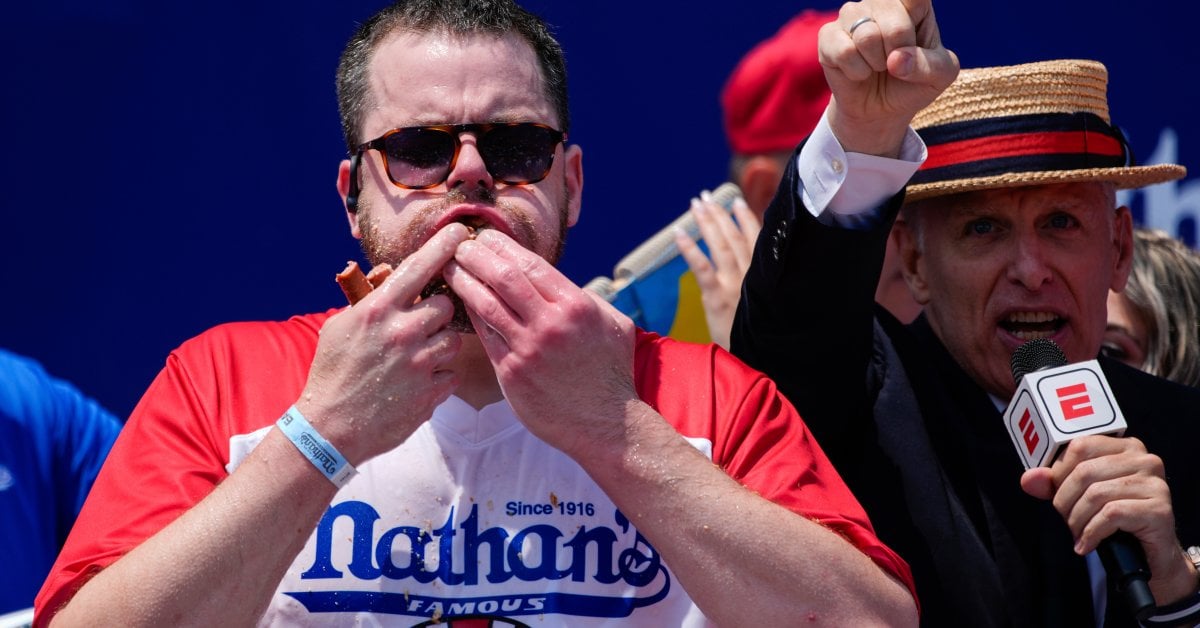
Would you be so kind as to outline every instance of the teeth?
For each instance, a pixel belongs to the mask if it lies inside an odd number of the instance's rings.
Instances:
[[[1049,337],[1055,333],[1065,321],[1053,313],[1045,311],[1022,311],[1010,313],[1001,324],[1005,330],[1023,341]]]
[[[1052,321],[1058,318],[1051,312],[1017,312],[1009,315],[1008,321],[1018,323],[1043,323]]]

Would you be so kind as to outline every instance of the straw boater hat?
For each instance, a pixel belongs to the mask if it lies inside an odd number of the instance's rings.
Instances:
[[[1109,181],[1122,190],[1183,178],[1187,169],[1175,164],[1136,166],[1122,133],[1111,124],[1106,94],[1107,70],[1100,62],[1082,60],[1056,60],[1018,65],[962,70],[953,84],[911,122],[928,147],[928,158],[907,186],[906,201],[977,190],[1084,181]]]

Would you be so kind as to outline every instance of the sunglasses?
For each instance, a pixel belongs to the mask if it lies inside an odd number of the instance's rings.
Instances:
[[[397,128],[357,147],[351,159],[350,184],[357,189],[357,169],[363,152],[372,149],[380,151],[383,156],[388,177],[392,184],[405,189],[427,189],[445,182],[455,166],[461,147],[461,133],[470,133],[475,136],[477,148],[488,171],[495,180],[508,184],[523,184],[536,183],[546,177],[552,165],[557,145],[566,140],[566,134],[543,124],[528,122],[420,126]]]

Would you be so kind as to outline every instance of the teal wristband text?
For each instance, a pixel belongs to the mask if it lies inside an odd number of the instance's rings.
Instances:
[[[357,472],[340,453],[335,447],[319,434],[293,404],[277,422],[280,429],[305,457],[338,488],[343,487]]]

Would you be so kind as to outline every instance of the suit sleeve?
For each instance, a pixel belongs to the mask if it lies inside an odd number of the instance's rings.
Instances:
[[[740,359],[771,377],[799,412],[836,465],[841,444],[854,437],[857,425],[847,417],[870,418],[872,401],[868,383],[873,341],[874,294],[881,271],[888,234],[903,197],[901,193],[889,200],[880,215],[884,218],[868,230],[855,230],[820,224],[801,202],[797,166],[798,148],[790,160],[779,189],[768,209],[743,286],[731,336],[731,351]]]

